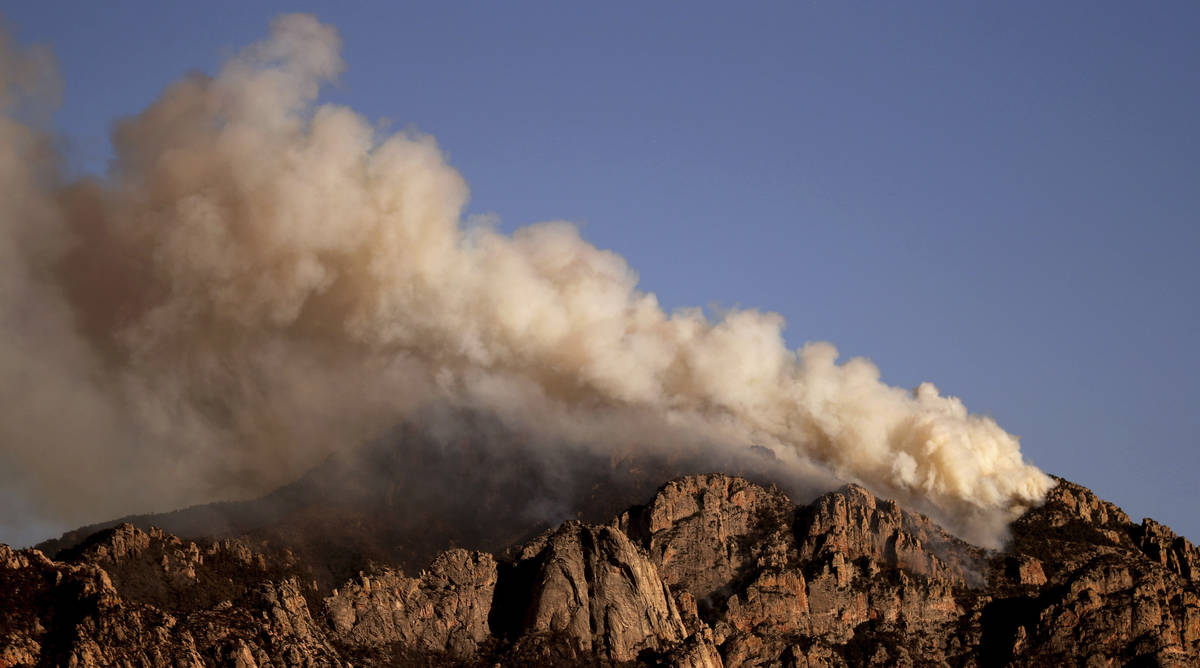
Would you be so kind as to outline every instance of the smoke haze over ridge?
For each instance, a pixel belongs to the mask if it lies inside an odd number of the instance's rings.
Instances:
[[[1012,517],[1041,499],[1052,481],[1022,459],[1017,439],[926,383],[912,393],[880,384],[877,368],[862,358],[838,365],[834,346],[816,342],[794,352],[784,345],[780,317],[741,309],[711,323],[698,309],[664,313],[621,257],[585,243],[569,223],[554,222],[524,227],[510,236],[462,222],[468,189],[431,138],[411,132],[385,136],[348,108],[316,104],[319,88],[342,70],[337,32],[306,15],[288,15],[275,20],[268,38],[233,57],[215,78],[194,75],[171,85],[144,113],[120,122],[113,133],[117,160],[104,178],[65,184],[57,177],[51,140],[18,119],[30,99],[54,90],[43,55],[4,48],[0,61],[0,193],[0,370],[7,379],[0,430],[0,494],[17,509],[0,528],[8,534],[34,518],[67,524],[257,492],[289,480],[337,447],[355,443],[443,402],[483,409],[536,435],[538,442],[651,447],[688,443],[768,446],[793,475],[853,480],[932,516],[968,539],[995,546]]]

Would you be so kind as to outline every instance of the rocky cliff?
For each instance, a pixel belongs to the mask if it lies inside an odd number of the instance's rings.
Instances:
[[[878,665],[1200,665],[1200,550],[1150,519],[1136,525],[1119,509],[1077,485],[1060,480],[1045,504],[1018,519],[1008,551],[988,552],[952,537],[928,520],[852,484],[799,507],[778,490],[735,477],[715,474],[680,477],[605,523],[567,522],[498,554],[451,548],[410,574],[397,565],[375,563],[334,588],[325,586],[301,553],[264,539],[189,540],[123,523],[103,530],[49,558],[41,551],[0,548],[0,666],[506,665],[839,666]]]

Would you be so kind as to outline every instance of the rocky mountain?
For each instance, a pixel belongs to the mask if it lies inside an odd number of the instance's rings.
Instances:
[[[568,521],[499,553],[448,548],[419,570],[376,562],[331,588],[299,552],[262,538],[190,540],[124,523],[104,529],[54,555],[0,546],[0,666],[557,665],[784,666],[1200,665],[1200,550],[1150,519],[1138,524],[1081,486],[1060,479],[1045,504],[1015,521],[1010,548],[996,553],[961,542],[928,520],[852,484],[799,506],[778,490],[734,476],[713,474],[679,477],[605,522]]]

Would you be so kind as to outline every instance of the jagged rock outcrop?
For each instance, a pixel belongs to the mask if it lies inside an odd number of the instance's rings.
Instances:
[[[447,655],[457,659],[470,659],[490,636],[488,618],[497,581],[497,564],[492,555],[457,549],[439,554],[429,569],[416,578],[405,577],[401,572],[390,570],[374,575],[364,575],[345,585],[324,601],[325,611],[334,635],[344,644],[355,647],[380,648],[398,645]]]
[[[1196,550],[1186,541],[1149,519],[1138,525],[1113,504],[1104,501],[1082,486],[1060,479],[1043,506],[1027,513],[1014,523],[1011,552],[992,581],[990,600],[984,608],[983,621],[989,634],[984,640],[999,665],[1007,661],[1027,665],[1045,665],[1077,662],[1092,665],[1125,665],[1129,663],[1177,666],[1200,665],[1200,590],[1190,568]]]
[[[525,637],[565,641],[574,657],[596,657],[617,662],[634,660],[642,652],[672,647],[685,638],[686,630],[668,586],[662,581],[654,564],[624,533],[611,527],[591,526],[572,521],[524,546],[517,561],[507,572],[512,580],[492,617],[498,628],[520,644]]]
[[[303,557],[262,540],[191,541],[125,524],[97,533],[51,560],[39,551],[0,547],[0,666],[103,665],[558,665],[787,666],[1200,665],[1200,589],[1195,579],[1200,550],[1151,519],[1135,525],[1123,512],[1080,486],[1061,480],[1043,505],[1015,521],[1009,550],[993,553],[964,543],[923,518],[852,484],[799,507],[777,490],[731,476],[715,474],[683,477],[664,485],[646,504],[630,508],[603,525],[569,521],[497,556],[458,548],[446,550],[414,576],[393,565],[364,563],[362,572],[334,589],[323,589]]]
[[[270,571],[280,579],[260,579],[253,566],[262,557],[234,547],[233,551],[249,559],[244,569],[223,570],[222,558],[213,560],[222,566],[214,570],[203,565],[204,554],[223,554],[233,546],[215,545],[202,553],[195,546],[161,534],[152,537],[126,524],[95,538],[76,556],[77,562],[55,562],[35,550],[17,552],[0,545],[0,606],[7,611],[0,623],[0,664],[9,666],[36,665],[94,666],[101,665],[164,665],[201,666],[215,664],[250,666],[282,660],[292,665],[337,664],[340,657],[311,616],[303,587],[295,577],[282,576],[283,569]],[[170,557],[154,564],[144,559],[149,554],[159,554],[176,547],[192,565],[192,573],[172,574]],[[207,602],[236,591],[233,597],[202,608],[185,594],[170,596],[171,591],[192,593]]]
[[[646,507],[631,509],[617,518],[616,525],[640,543],[660,566],[663,579],[669,586],[684,590],[706,603],[725,599],[730,585],[746,578],[751,571],[770,565],[782,566],[795,547],[790,524],[795,507],[782,493],[755,485],[741,478],[718,475],[703,475],[685,478],[666,484]]]

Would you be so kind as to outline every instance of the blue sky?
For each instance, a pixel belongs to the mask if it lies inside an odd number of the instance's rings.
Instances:
[[[496,213],[508,228],[551,218],[581,222],[586,239],[624,255],[666,306],[756,306],[784,314],[790,345],[829,339],[847,356],[868,355],[889,383],[909,387],[927,379],[1022,437],[1024,454],[1043,469],[1087,485],[1139,518],[1149,515],[1199,539],[1200,520],[1190,509],[1200,457],[1200,315],[1196,253],[1200,243],[1200,5],[1189,3],[758,3],[751,7],[722,3],[40,3],[5,3],[0,10],[20,42],[52,44],[67,88],[56,121],[73,171],[101,171],[110,153],[107,135],[111,120],[137,111],[188,70],[213,71],[226,55],[264,35],[271,17],[282,11],[310,11],[341,30],[348,71],[324,97],[401,128],[411,126],[435,135],[472,187],[471,213]]]

